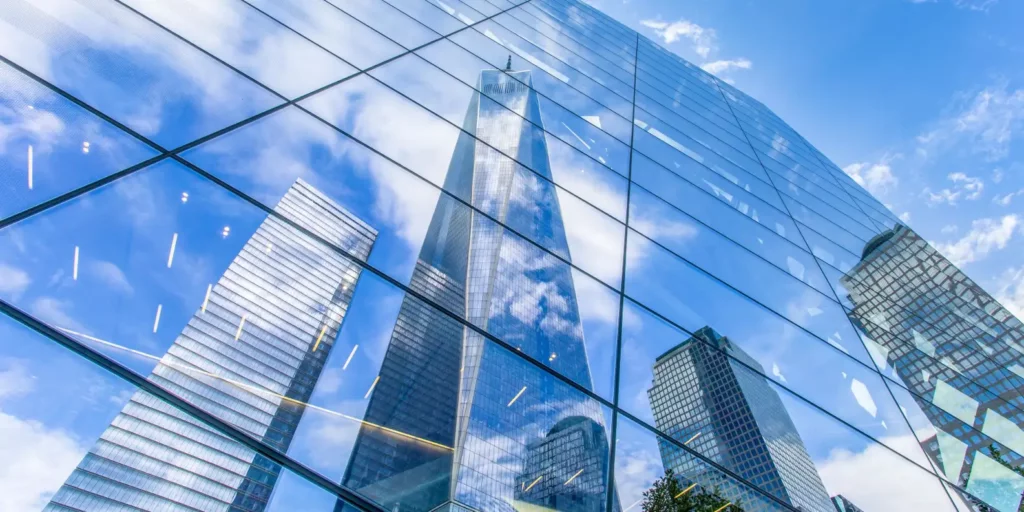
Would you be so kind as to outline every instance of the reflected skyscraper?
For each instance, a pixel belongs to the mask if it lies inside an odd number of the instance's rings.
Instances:
[[[288,448],[316,383],[349,307],[361,268],[336,251],[299,234],[284,221],[268,215],[218,281],[209,287],[204,300],[148,379],[284,453]],[[280,466],[145,392],[135,393],[48,504],[46,511],[151,510],[177,510],[186,507],[207,511],[264,511],[281,470]],[[326,240],[364,259],[368,256],[377,232],[300,179],[284,195],[274,210]]]
[[[832,496],[832,501],[836,508],[837,512],[865,512],[864,510],[858,507],[842,495]]]
[[[600,405],[569,390],[499,346],[411,296],[405,296],[365,417],[367,422],[412,434],[434,445],[391,436],[367,425],[360,430],[342,484],[402,512],[444,509],[514,510],[514,503],[557,504],[564,510],[590,511],[605,503],[608,448]],[[589,389],[591,381],[571,268],[486,216],[443,194],[435,209],[409,287]],[[530,71],[482,71],[449,167],[444,189],[567,260],[569,252],[558,199],[549,181],[551,176],[537,93],[531,89]],[[565,451],[566,442],[579,449]],[[542,399],[546,406],[532,406]]]
[[[897,377],[911,393],[935,432],[918,432],[922,446],[944,476],[999,510],[1017,510],[1024,487],[1024,478],[1004,466],[1021,464],[1024,447],[1024,334],[1021,322],[912,230],[900,225],[873,238],[864,248],[861,261],[840,279],[848,293],[847,300],[852,305],[851,318],[868,336],[868,343],[876,362],[888,375]],[[995,444],[1000,458],[988,450]],[[963,495],[968,502],[976,501],[969,496]]]
[[[653,368],[653,384],[648,393],[656,427],[706,457],[728,468],[785,502],[805,511],[830,512],[833,507],[800,436],[779,396],[764,376],[740,364],[761,370],[761,365],[738,347],[709,327],[703,327],[693,336],[658,357]],[[761,500],[750,490],[724,478],[718,471],[707,472],[708,465],[659,438],[664,466],[683,478],[709,489],[719,487],[722,495],[749,510],[743,503],[757,503]]]

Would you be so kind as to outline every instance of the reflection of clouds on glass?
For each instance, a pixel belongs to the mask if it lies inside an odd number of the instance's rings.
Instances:
[[[87,102],[147,135],[169,140],[173,145],[206,133],[272,104],[272,97],[260,88],[120,5],[86,0],[49,0],[44,2],[19,3],[8,6],[0,23],[0,53],[48,80],[71,91]],[[118,69],[114,70],[109,62],[115,61]],[[275,65],[268,60],[264,65]]]
[[[922,510],[935,511],[952,510],[948,497],[938,485],[938,481],[919,468],[901,460],[894,460],[896,456],[881,445],[871,444],[858,451],[852,451],[844,447],[833,449],[824,460],[814,461],[830,495],[841,494],[866,511],[885,510]],[[919,450],[918,442],[912,434],[903,436],[884,438],[885,444],[901,450]]]
[[[16,301],[30,284],[32,280],[28,273],[17,267],[0,263],[0,297],[9,297]]]
[[[82,458],[87,450],[71,432],[58,428],[51,428],[41,422],[22,419],[0,411],[0,453],[4,453],[4,463],[0,469],[0,509],[13,512],[28,512],[42,509]]]

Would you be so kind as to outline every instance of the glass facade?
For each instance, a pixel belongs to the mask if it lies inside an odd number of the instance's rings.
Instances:
[[[1017,511],[1024,491],[1024,330],[1020,322],[761,103],[576,0],[184,0],[13,0],[0,9],[0,427],[0,510],[655,511],[652,498],[672,483],[671,500],[715,503],[708,511]]]

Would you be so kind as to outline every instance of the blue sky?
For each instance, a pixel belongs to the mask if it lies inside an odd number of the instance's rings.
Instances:
[[[859,176],[861,183],[1019,316],[1024,312],[1024,208],[1024,67],[1024,33],[1020,29],[1024,3],[1003,0],[872,0],[848,2],[591,0],[593,5],[687,59],[717,73],[767,105],[844,170]]]

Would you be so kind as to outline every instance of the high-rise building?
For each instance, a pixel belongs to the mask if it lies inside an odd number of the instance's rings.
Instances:
[[[806,511],[830,512],[829,498],[799,434],[780,398],[764,376],[742,366],[741,362],[759,370],[761,366],[742,350],[708,326],[657,358],[653,369],[654,381],[648,393],[656,426],[667,434],[709,458],[727,467],[735,467],[739,474],[790,505]],[[718,487],[729,499],[752,502],[752,493],[721,478],[718,473],[706,473],[706,464],[662,440],[661,451],[665,466],[684,479],[710,489]]]
[[[902,225],[874,237],[864,248],[862,260],[841,278],[852,307],[850,318],[868,334],[877,363],[895,374],[910,391],[933,429],[920,432],[922,448],[950,481],[960,483],[976,497],[964,495],[966,502],[978,504],[977,498],[1017,510],[1024,487],[1024,478],[1008,469],[1021,463],[1024,446],[1024,333],[1021,322],[912,230]]]
[[[836,495],[831,498],[837,512],[865,512],[864,510],[858,507],[852,503],[842,495]]]
[[[406,511],[428,511],[449,503],[485,510],[511,510],[513,500],[558,505],[564,510],[589,510],[606,500],[607,445],[599,403],[570,395],[536,372],[518,371],[509,353],[412,296],[405,297],[364,420],[451,447],[451,451],[394,438],[374,428],[362,428],[342,483],[391,507]],[[592,387],[571,271],[549,257],[536,260],[539,252],[503,226],[444,195],[435,210],[409,286],[497,337],[515,341],[518,350],[544,362],[583,386]],[[445,181],[445,190],[466,199],[500,222],[525,227],[555,253],[569,256],[558,198],[531,183],[539,179],[532,172],[551,179],[545,138],[534,136],[541,123],[539,98],[532,88],[530,71],[482,70],[472,99]],[[526,392],[564,403],[556,417],[511,406]],[[535,314],[518,310],[506,298],[543,288],[551,297]],[[544,439],[525,443],[522,433],[528,425],[548,431]],[[498,153],[496,149],[530,166],[531,172]],[[504,468],[509,464],[522,467],[526,473],[514,474]]]
[[[368,512],[640,512],[646,491],[684,483],[718,508],[799,512],[833,510],[835,495],[868,511],[1019,512],[1024,475],[1024,327],[916,234],[888,208],[765,105],[714,73],[739,73],[721,62],[690,63],[663,45],[687,26],[659,20],[629,28],[582,0],[10,0],[0,13],[0,510],[332,510]],[[994,13],[1010,2],[985,1]]]
[[[347,312],[362,269],[346,257],[325,246],[313,244],[272,214],[261,224],[215,285],[211,285],[200,307],[147,378],[280,451],[288,449]],[[282,469],[278,464],[230,439],[145,392],[136,392],[46,507],[47,511],[152,510],[176,510],[182,507],[205,510],[264,511]],[[301,179],[281,199],[274,211],[362,259],[368,256],[377,232]],[[283,294],[267,295],[271,289]]]

